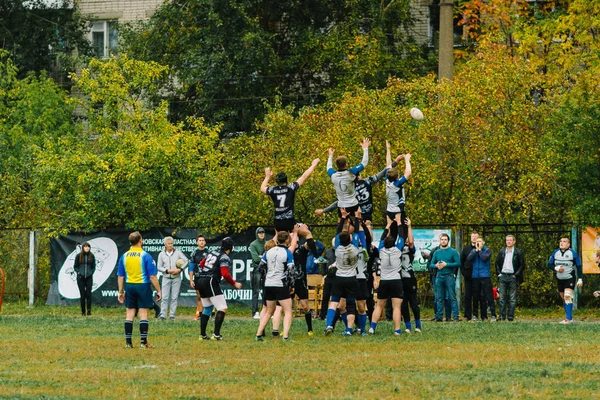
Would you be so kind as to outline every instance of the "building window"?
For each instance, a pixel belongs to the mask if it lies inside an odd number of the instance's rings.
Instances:
[[[429,8],[429,27],[428,31],[429,41],[429,47],[437,48],[439,44],[440,15],[440,0],[433,0]],[[461,47],[466,45],[464,35],[464,27],[458,23],[460,19],[456,14],[453,19],[454,47]]]
[[[117,55],[117,42],[118,38],[117,33],[117,21],[110,20],[112,21],[95,21],[90,32],[90,41],[92,44],[94,55],[99,58],[106,58],[112,55]]]

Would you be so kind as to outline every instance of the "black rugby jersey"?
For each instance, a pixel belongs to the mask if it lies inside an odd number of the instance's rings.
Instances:
[[[267,188],[267,195],[269,195],[273,201],[275,207],[274,212],[274,220],[285,220],[294,218],[293,212],[296,192],[300,186],[297,182],[293,182],[284,186],[271,186]]]

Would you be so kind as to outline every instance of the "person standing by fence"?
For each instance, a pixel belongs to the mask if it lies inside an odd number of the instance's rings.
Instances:
[[[83,243],[81,252],[75,257],[74,270],[77,275],[77,283],[80,294],[81,311],[83,316],[87,315],[91,315],[92,293],[93,277],[96,267],[96,261],[91,249],[91,245],[87,242]]]
[[[516,242],[514,235],[507,235],[505,239],[506,247],[499,252],[495,260],[496,271],[498,278],[499,294],[500,316],[501,320],[514,321],[514,313],[517,301],[517,287],[523,280],[523,273],[525,266],[525,259],[522,251],[514,246]]]

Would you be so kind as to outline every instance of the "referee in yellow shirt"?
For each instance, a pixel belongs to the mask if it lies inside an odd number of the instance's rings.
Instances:
[[[117,271],[119,292],[118,301],[121,303],[125,302],[126,308],[126,316],[124,324],[126,343],[126,348],[133,348],[132,341],[133,321],[137,310],[139,310],[140,323],[139,327],[140,331],[140,348],[149,348],[153,347],[147,341],[148,329],[149,325],[148,320],[148,315],[149,309],[153,307],[152,285],[157,293],[157,301],[161,301],[161,290],[157,276],[157,268],[155,262],[150,254],[144,251],[142,247],[142,235],[137,231],[130,234],[128,239],[131,245],[129,251],[122,255],[118,264],[118,273]]]

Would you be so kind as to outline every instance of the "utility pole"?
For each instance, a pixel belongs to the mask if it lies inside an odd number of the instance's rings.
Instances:
[[[438,76],[440,81],[444,79],[452,80],[453,76],[453,13],[454,5],[453,0],[442,0],[439,5],[440,9],[439,49],[439,53]]]

